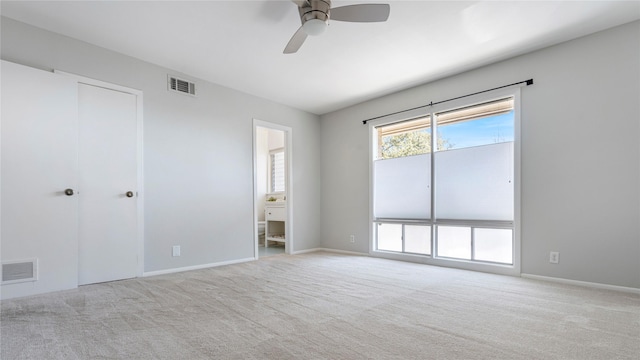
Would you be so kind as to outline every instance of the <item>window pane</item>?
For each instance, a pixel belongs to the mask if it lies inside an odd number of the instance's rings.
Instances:
[[[374,217],[379,218],[402,219],[430,219],[430,211],[431,191],[430,187],[431,161],[429,154],[384,160],[378,160],[374,162]]]
[[[285,192],[285,180],[284,151],[279,152],[273,153],[271,155],[271,192]]]
[[[429,153],[431,150],[431,140],[430,117],[419,119],[383,126],[377,128],[378,138],[378,153],[377,159],[388,159]]]
[[[436,218],[443,219],[478,220],[499,220],[510,221],[514,219],[514,190],[513,186],[514,164],[513,158],[514,150],[513,143],[509,142],[441,152],[435,153],[436,171],[435,183],[436,189]]]
[[[431,234],[431,226],[413,225],[405,225],[405,252],[411,253],[424,254],[431,254],[431,240],[430,242]]]
[[[512,245],[513,233],[511,229],[492,229],[476,228],[474,231],[474,235],[475,259],[478,260],[512,264]]]
[[[437,246],[438,256],[462,259],[471,259],[471,228],[467,227],[437,226]]]
[[[377,228],[377,245],[379,250],[384,250],[402,252],[402,225],[400,224],[378,223]]]
[[[473,119],[453,122],[441,125],[440,117],[438,117],[438,151],[444,150],[457,149],[498,143],[514,141],[514,111],[512,110],[507,113],[477,119]]]

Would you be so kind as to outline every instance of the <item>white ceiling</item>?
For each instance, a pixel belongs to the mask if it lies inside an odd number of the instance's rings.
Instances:
[[[281,52],[300,24],[296,5],[289,1],[3,1],[1,5],[1,15],[122,53],[228,87],[317,114],[322,114],[380,96],[635,20],[640,18],[640,1],[333,1],[333,7],[361,3],[391,3],[390,19],[384,23],[349,23],[334,21],[322,36],[309,37],[298,53],[285,55]]]

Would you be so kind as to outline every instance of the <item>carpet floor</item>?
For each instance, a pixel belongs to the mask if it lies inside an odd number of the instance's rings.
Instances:
[[[0,354],[2,359],[511,359],[640,359],[640,295],[366,257],[317,252],[300,255],[276,255],[252,262],[173,274],[83,286],[77,289],[18,299],[2,301],[0,317]]]

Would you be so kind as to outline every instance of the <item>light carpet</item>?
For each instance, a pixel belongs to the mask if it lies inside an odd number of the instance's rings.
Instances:
[[[293,256],[278,255],[251,262],[188,272],[84,286],[79,289],[5,301],[1,305],[1,359],[599,359],[640,359],[640,299],[639,295],[366,257],[317,252]]]

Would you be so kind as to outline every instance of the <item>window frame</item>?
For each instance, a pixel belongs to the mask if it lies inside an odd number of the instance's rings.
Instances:
[[[500,89],[485,93],[470,96],[427,107],[417,108],[406,112],[398,113],[367,122],[369,132],[369,252],[371,256],[471,270],[489,272],[510,275],[521,275],[521,205],[521,108],[520,86]],[[434,219],[434,200],[431,211],[432,217],[430,221],[420,221],[426,225],[431,225],[432,236],[431,255],[423,255],[376,250],[376,227],[378,222],[403,222],[399,219],[382,219],[374,217],[374,191],[375,187],[374,164],[378,152],[377,133],[377,127],[425,117],[436,119],[435,114],[491,102],[509,97],[513,97],[514,125],[514,218],[512,222],[496,221],[487,221]],[[438,225],[451,226],[466,226],[474,228],[513,228],[512,258],[513,264],[498,263],[483,261],[437,257],[437,243],[435,237]],[[432,149],[437,138],[437,127],[431,130],[432,142]],[[435,165],[432,160],[431,164],[432,184],[435,176],[433,169]],[[409,220],[402,223],[410,224]],[[436,154],[436,150],[430,154]]]
[[[390,219],[380,220],[380,219],[374,223],[374,227],[377,227],[377,225],[388,224],[401,225],[402,239],[401,237],[402,254],[414,255],[421,256],[433,256],[434,252],[432,243],[429,244],[429,254],[422,253],[410,252],[406,251],[406,226],[423,227],[429,227],[429,231],[433,233],[433,226],[430,221],[416,220],[408,220]],[[390,250],[379,249],[375,251],[398,253]],[[377,235],[377,229],[375,234]],[[377,242],[377,237],[375,239]]]

